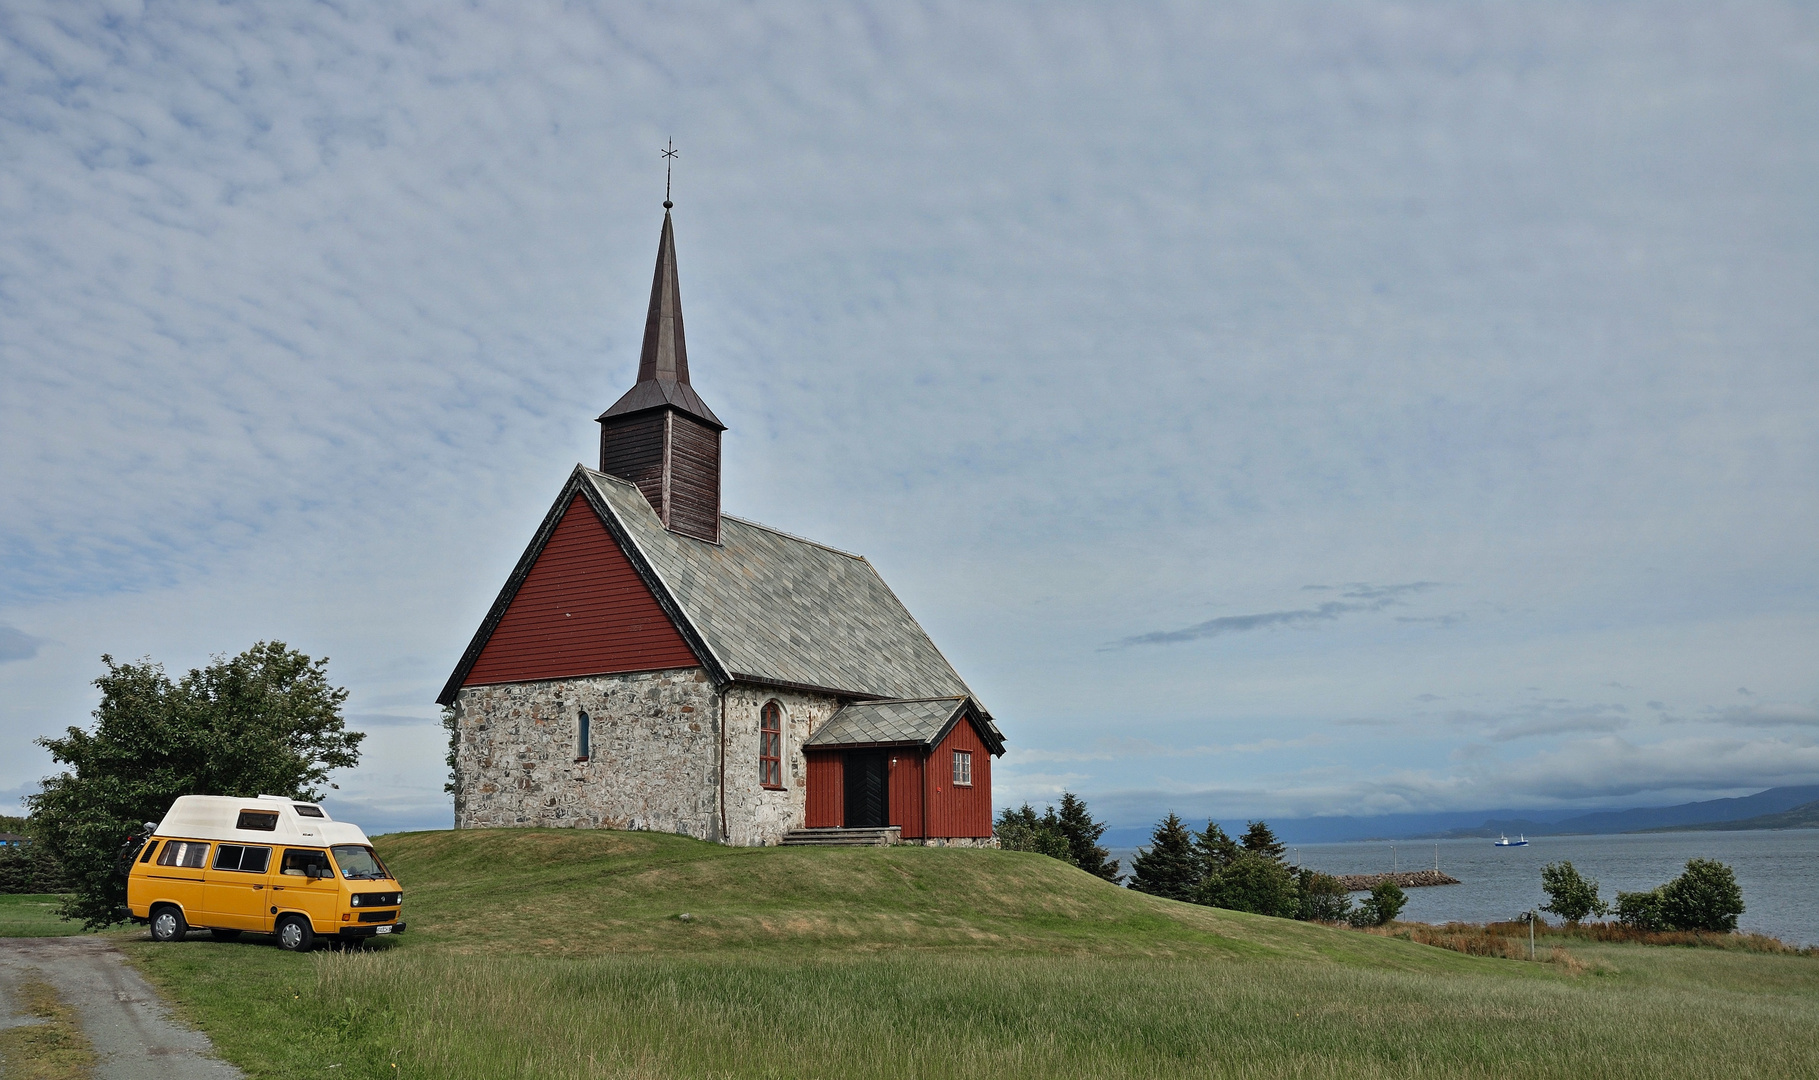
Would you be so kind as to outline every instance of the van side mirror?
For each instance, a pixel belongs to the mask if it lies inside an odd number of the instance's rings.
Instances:
[[[312,864],[305,866],[305,874],[306,878],[313,881],[318,880],[322,877],[322,869],[319,865]]]

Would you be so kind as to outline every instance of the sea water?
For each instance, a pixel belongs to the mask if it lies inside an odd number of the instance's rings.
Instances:
[[[1462,884],[1405,889],[1409,902],[1399,918],[1429,923],[1504,921],[1546,903],[1539,872],[1548,863],[1570,861],[1584,877],[1596,880],[1607,903],[1619,892],[1649,890],[1676,877],[1690,858],[1714,859],[1732,867],[1746,902],[1739,929],[1772,935],[1792,945],[1819,945],[1819,829],[1732,832],[1687,832],[1584,836],[1530,836],[1528,846],[1500,848],[1490,839],[1372,841],[1290,846],[1288,861],[1335,875],[1432,868],[1435,864]],[[1131,851],[1119,851],[1124,871],[1129,873]]]

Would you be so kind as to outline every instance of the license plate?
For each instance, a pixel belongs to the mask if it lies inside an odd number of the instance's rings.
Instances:
[[[382,925],[376,928],[376,933],[381,934],[390,934],[393,930],[393,925]]]

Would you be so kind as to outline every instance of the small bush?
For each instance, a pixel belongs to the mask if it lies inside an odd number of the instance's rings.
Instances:
[[[1298,870],[1299,909],[1295,917],[1304,921],[1335,922],[1347,921],[1353,905],[1348,892],[1336,877],[1305,868]]]
[[[1615,911],[1619,924],[1632,930],[1644,932],[1655,932],[1667,929],[1661,908],[1660,889],[1643,892],[1618,892]]]
[[[1197,898],[1201,904],[1282,918],[1295,918],[1299,911],[1300,903],[1294,874],[1280,861],[1246,849],[1221,870],[1209,875],[1202,881]]]
[[[1070,846],[1067,838],[1060,829],[1053,808],[1049,808],[1046,816],[1039,816],[1027,802],[1019,809],[1005,808],[994,826],[1002,850],[1030,852],[1041,854],[1065,861],[1070,861]]]
[[[1350,914],[1350,921],[1354,926],[1367,927],[1382,926],[1394,920],[1406,904],[1406,896],[1400,887],[1390,880],[1382,880],[1375,885],[1366,899],[1360,902],[1357,909]]]

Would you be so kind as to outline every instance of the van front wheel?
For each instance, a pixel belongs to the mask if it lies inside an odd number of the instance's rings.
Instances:
[[[171,905],[166,905],[153,910],[150,920],[151,934],[154,941],[164,942],[181,941],[189,929],[180,909]]]
[[[313,947],[315,936],[312,928],[305,918],[293,915],[281,920],[276,929],[277,940],[281,948],[296,952],[308,952]]]

